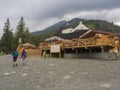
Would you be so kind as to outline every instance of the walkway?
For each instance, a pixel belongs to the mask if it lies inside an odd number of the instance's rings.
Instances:
[[[87,59],[69,59],[71,60],[63,59],[52,59],[32,58],[27,58],[26,61],[26,65],[24,66],[23,67],[21,63],[19,58],[18,61],[18,67],[12,67],[11,63],[12,61],[12,57],[10,56],[0,56],[0,90],[119,90],[120,86],[120,60],[114,61],[106,61]]]

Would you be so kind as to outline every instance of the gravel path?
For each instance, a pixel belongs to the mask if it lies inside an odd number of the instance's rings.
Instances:
[[[18,58],[18,67],[12,67],[12,57],[8,55],[9,56],[0,56],[0,90],[119,90],[120,88],[120,60],[114,61],[110,61],[87,59],[69,59],[71,60],[65,59],[51,59],[33,58],[27,58],[26,60],[26,64],[27,65],[23,66],[20,60],[20,58]]]

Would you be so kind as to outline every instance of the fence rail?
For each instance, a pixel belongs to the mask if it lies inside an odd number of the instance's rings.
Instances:
[[[46,42],[41,44],[43,50],[50,50],[50,46],[54,44],[60,44],[62,49],[69,48],[84,48],[82,47],[87,48],[88,47],[103,46],[109,46],[114,47],[115,43],[114,44],[114,39],[112,38],[105,38],[107,37],[103,38],[98,38],[92,37],[94,38],[80,39],[75,39],[63,41],[59,41],[58,43],[58,41],[51,43],[46,43]]]

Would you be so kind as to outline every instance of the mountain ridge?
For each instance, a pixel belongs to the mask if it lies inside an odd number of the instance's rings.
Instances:
[[[48,27],[45,29],[39,31],[31,32],[32,35],[37,35],[41,33],[43,34],[52,30],[56,30],[57,29],[58,30],[59,29],[61,25],[63,25],[67,23],[68,22],[64,20],[62,21],[61,21],[49,27]]]
[[[49,27],[48,27],[45,29],[41,31],[39,31],[31,32],[31,35],[39,35],[44,34],[44,36],[47,32],[47,36],[50,32],[51,33],[50,37],[51,36],[57,35],[55,34],[62,30],[70,27],[73,28],[74,28],[78,25],[80,21],[82,21],[84,25],[88,27],[89,29],[93,30],[97,30],[109,32],[120,34],[120,26],[114,25],[113,22],[109,22],[104,20],[89,20],[77,18],[74,18],[68,21],[68,22],[64,20],[57,23]]]

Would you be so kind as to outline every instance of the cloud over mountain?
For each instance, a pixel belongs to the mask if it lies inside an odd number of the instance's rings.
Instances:
[[[76,17],[90,19],[100,19],[110,21],[115,23],[119,23],[120,21],[120,1],[118,0],[0,0],[0,14],[1,12],[0,19],[0,29],[1,31],[7,18],[10,18],[11,23],[14,29],[21,16],[23,16],[25,20],[26,24],[26,26],[30,27],[30,31],[41,30],[44,28],[62,20],[69,20]]]

